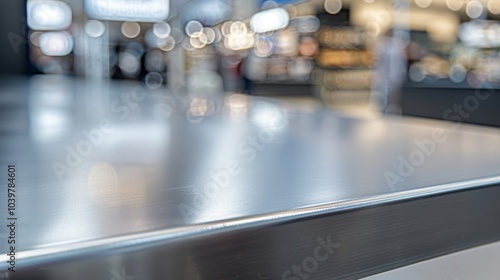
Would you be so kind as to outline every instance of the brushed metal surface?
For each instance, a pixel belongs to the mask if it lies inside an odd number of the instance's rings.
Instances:
[[[131,95],[142,96],[136,84],[97,85],[53,77],[36,77],[28,81],[9,81],[0,90],[2,120],[0,161],[4,167],[15,163],[17,170],[18,259],[16,266],[22,273],[6,275],[31,279],[72,279],[111,278],[110,273],[123,265],[139,279],[160,279],[159,271],[148,271],[147,267],[169,267],[169,279],[271,279],[259,272],[274,273],[272,279],[280,279],[283,271],[273,268],[286,267],[288,253],[285,249],[287,231],[274,232],[279,226],[356,210],[500,183],[500,134],[497,130],[463,125],[454,129],[451,123],[405,118],[359,119],[349,118],[325,109],[299,107],[264,99],[235,96],[228,97],[164,95],[161,91],[144,91],[147,97],[139,102]],[[411,174],[392,187],[386,179],[387,172],[398,173],[402,157],[407,159],[418,147],[415,141],[430,139],[436,128],[444,133],[446,141],[435,144],[435,148]],[[301,239],[291,233],[289,246],[295,246],[303,252],[314,250],[319,232],[313,232],[320,225],[314,224],[288,228],[301,231]],[[100,129],[102,137],[81,156],[81,161],[70,166],[66,158],[89,138],[84,135]],[[280,260],[276,267],[248,267],[260,254]],[[223,187],[215,187],[212,174],[226,172],[229,183]],[[250,231],[252,240],[238,240],[235,231]],[[383,225],[372,219],[359,229],[379,228]],[[0,270],[7,271],[6,254],[0,255]],[[256,245],[252,255],[244,255],[244,247]],[[323,225],[324,235],[337,226]],[[210,244],[228,245],[218,252]],[[261,242],[278,250],[268,252]],[[0,211],[0,219],[6,220],[7,211]],[[6,191],[1,191],[0,201],[6,201]],[[0,243],[1,252],[6,252],[6,243]],[[114,129],[103,133],[102,126]],[[4,171],[1,179],[5,187],[6,178]],[[59,166],[59,177],[53,166]],[[214,110],[211,116],[201,115]],[[304,244],[292,244],[299,239]]]

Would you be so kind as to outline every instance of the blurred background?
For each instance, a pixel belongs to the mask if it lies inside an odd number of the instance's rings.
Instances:
[[[365,115],[388,113],[443,119],[443,112],[457,102],[461,102],[478,88],[495,88],[500,80],[500,0],[281,0],[277,1],[251,0],[29,0],[1,2],[1,18],[0,73],[4,75],[53,75],[82,78],[96,85],[110,81],[134,81],[142,83],[149,89],[180,93],[205,100],[229,93],[241,93],[289,100],[310,106],[328,106],[336,110]],[[498,107],[500,100],[495,94],[472,116],[464,121],[473,123],[500,126]]]

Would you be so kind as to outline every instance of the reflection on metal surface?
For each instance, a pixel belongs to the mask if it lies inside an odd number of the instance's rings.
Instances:
[[[88,187],[89,193],[93,200],[101,204],[106,204],[113,205],[113,198],[116,198],[119,194],[119,181],[118,176],[115,169],[112,164],[106,163],[95,163],[92,167],[89,173],[88,178]]]
[[[195,118],[193,119],[200,119],[204,117],[209,116],[213,114],[215,110],[215,106],[212,100],[207,99],[203,98],[193,98],[191,101],[190,106],[188,112],[188,119],[190,115],[191,116]]]
[[[265,129],[271,129],[276,131],[285,129],[287,124],[289,123],[288,119],[288,115],[280,108],[276,106],[269,104],[259,104],[254,107],[252,111],[252,120],[259,126]]]
[[[32,90],[29,97],[29,107],[31,112],[30,117],[30,132],[34,140],[41,143],[49,141],[55,141],[61,139],[70,132],[73,122],[73,117],[70,111],[73,100],[71,92],[71,85],[70,80],[63,77],[55,76],[34,76],[30,82],[30,87]]]
[[[147,189],[146,177],[143,168],[135,166],[126,166],[116,167],[109,163],[101,162],[93,165],[88,175],[88,192],[93,201],[99,205],[108,207],[112,207],[120,205],[125,206],[127,205],[127,199],[122,199],[125,198],[136,203],[144,200]]]
[[[240,94],[234,94],[227,96],[224,100],[224,102],[229,112],[229,117],[233,120],[242,120],[246,118],[249,104],[249,100],[248,96]]]
[[[72,120],[71,115],[67,111],[50,108],[34,108],[33,111],[31,121],[31,132],[35,140],[42,142],[54,141],[54,140],[62,138],[63,136],[67,134],[72,124],[71,122]]]
[[[399,211],[386,217],[383,211],[367,220],[365,216],[344,216],[368,211],[368,216],[388,205],[398,207],[412,202],[418,210],[420,199],[455,194],[460,195],[462,190],[496,190],[485,186],[500,184],[500,134],[497,130],[464,125],[453,131],[448,123],[405,118],[359,119],[344,117],[325,109],[307,110],[287,104],[240,95],[226,97],[189,95],[175,106],[169,119],[160,118],[153,112],[158,100],[151,96],[128,107],[131,117],[121,118],[121,112],[112,111],[111,101],[130,102],[122,92],[133,92],[134,84],[110,84],[109,88],[102,88],[96,93],[108,95],[107,103],[96,97],[95,87],[71,86],[62,94],[54,94],[53,98],[42,88],[33,86],[28,92],[6,92],[13,96],[45,96],[42,100],[47,108],[74,108],[73,121],[68,124],[65,141],[46,141],[42,146],[27,129],[16,135],[1,135],[1,159],[13,160],[24,173],[18,195],[23,198],[19,231],[19,269],[31,272],[46,268],[39,279],[106,279],[114,265],[124,262],[142,264],[127,268],[127,272],[140,273],[146,279],[162,279],[167,274],[192,279],[198,273],[202,279],[231,279],[255,265],[261,273],[276,276],[276,266],[287,270],[292,264],[283,256],[302,259],[306,256],[292,256],[287,252],[311,254],[307,242],[316,238],[307,233],[338,234],[347,239],[358,233],[357,238],[340,246],[351,252],[364,253],[350,248],[356,244],[361,248],[373,247],[363,242],[392,237],[390,232],[380,236],[366,228],[392,222],[413,222],[404,219],[408,213]],[[392,189],[383,175],[387,171],[398,170],[400,157],[407,157],[418,147],[414,141],[429,138],[436,128],[446,131],[448,141],[436,146],[434,153],[399,185]],[[88,138],[81,131],[96,131],[103,119],[115,128],[103,134],[93,149],[60,180],[52,168],[54,161],[66,165],[68,145],[72,150]],[[195,125],[184,118],[186,110],[205,117],[210,111],[210,99],[216,108],[210,118]],[[413,252],[411,248],[400,252],[386,248],[373,254],[396,257]],[[348,232],[335,225],[345,217],[344,225],[354,225],[356,229]],[[74,268],[90,267],[96,268],[85,274],[75,274]],[[471,202],[462,196],[459,201],[447,201],[448,205],[460,205]],[[38,112],[30,105],[15,110],[26,110],[31,116]],[[489,211],[471,204],[465,211]],[[1,254],[0,269],[5,269],[7,255]],[[412,227],[396,225],[394,234]],[[235,122],[231,120],[231,112],[244,117]],[[103,114],[94,114],[98,104],[102,106]],[[218,265],[231,263],[222,270],[212,269]],[[140,268],[144,264],[159,270],[151,271]],[[183,215],[184,204],[193,215]],[[334,261],[344,262],[345,252]],[[356,265],[343,263],[344,270]],[[443,215],[452,210],[446,209],[436,214]],[[410,213],[422,214],[425,208]],[[429,207],[440,205],[433,200]],[[492,200],[489,208],[499,204]],[[397,237],[400,246],[407,245]],[[54,127],[64,126],[51,121]],[[3,191],[0,200],[7,199]]]

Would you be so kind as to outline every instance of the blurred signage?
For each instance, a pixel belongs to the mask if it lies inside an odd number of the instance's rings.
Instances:
[[[169,0],[86,0],[85,4],[86,12],[90,17],[103,20],[128,21],[150,22],[161,21],[165,20],[169,14]]]

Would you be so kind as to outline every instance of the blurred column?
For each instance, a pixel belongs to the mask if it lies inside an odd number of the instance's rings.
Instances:
[[[182,90],[185,86],[185,72],[184,51],[180,42],[168,54],[169,57],[167,70],[168,69],[167,77],[168,87],[171,91],[177,93]],[[169,21],[171,27],[179,29],[184,31],[184,27],[181,24],[180,16],[176,16]]]
[[[393,12],[394,16],[393,27],[393,34],[388,45],[385,47],[389,49],[389,55],[384,57],[389,60],[385,63],[390,67],[384,70],[389,70],[389,77],[385,77],[389,80],[386,84],[386,98],[387,102],[384,111],[386,113],[401,114],[401,95],[402,87],[407,76],[407,58],[405,53],[405,49],[410,40],[410,32],[411,24],[410,20],[411,16],[411,4],[410,0],[393,0]]]
[[[87,36],[85,29],[86,18],[84,10],[84,1],[69,1],[68,4],[72,8],[73,23],[77,29],[76,34],[74,38],[74,72],[76,76],[81,77],[85,75],[85,44]]]
[[[410,0],[393,0],[394,7],[393,11],[394,15],[393,27],[394,31],[394,36],[403,42],[408,43],[410,39],[410,14],[411,4]]]
[[[89,32],[89,28],[87,24],[87,31],[85,35],[85,77],[89,80],[93,82],[98,82],[109,79],[109,27],[107,21],[100,22],[103,28],[102,32],[104,32],[98,36],[90,36]]]
[[[178,44],[172,50],[168,52],[168,57],[169,57],[167,70],[168,68],[167,79],[168,89],[175,93],[181,92],[185,87],[185,62],[184,58],[185,54],[181,43],[177,42]],[[184,32],[184,26],[182,26],[182,14],[183,8],[190,0],[170,0],[170,13],[168,21],[172,29],[178,29]]]
[[[89,20],[85,23],[84,48],[84,54],[85,76],[87,91],[87,101],[89,104],[87,114],[90,116],[98,118],[105,110],[104,106],[109,98],[109,93],[107,89],[110,76],[110,67],[109,32],[109,25],[107,21]]]

